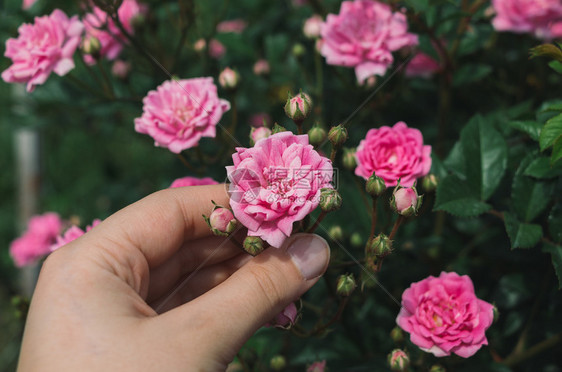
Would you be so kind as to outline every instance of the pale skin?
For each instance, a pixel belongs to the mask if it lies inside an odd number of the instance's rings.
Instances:
[[[329,259],[329,249],[322,239],[303,234],[288,239],[283,248],[270,248],[253,259],[235,244],[213,236],[201,216],[212,211],[211,199],[221,205],[228,205],[228,198],[223,184],[163,190],[147,197],[114,214],[87,234],[51,254],[43,265],[32,301],[25,329],[18,371],[224,371],[247,339],[264,324],[315,284],[327,267]],[[165,300],[178,283],[195,271],[195,273],[175,296]],[[318,248],[309,250],[313,255],[306,254],[304,272],[300,251],[307,244]]]

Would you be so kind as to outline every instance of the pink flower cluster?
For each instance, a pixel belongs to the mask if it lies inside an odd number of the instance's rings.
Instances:
[[[213,79],[209,77],[180,80],[168,80],[158,87],[156,91],[150,91],[143,101],[143,115],[135,120],[135,130],[140,133],[147,134],[154,138],[156,146],[165,147],[175,153],[179,153],[183,150],[196,146],[202,137],[216,137],[216,126],[223,114],[230,109],[230,102],[218,98],[217,88],[213,83]]]
[[[319,205],[321,188],[331,188],[333,169],[330,160],[318,154],[309,143],[307,135],[295,135],[290,132],[281,132],[260,140],[251,148],[237,148],[233,156],[234,165],[226,167],[228,177],[231,183],[229,187],[230,203],[236,219],[248,229],[248,235],[260,237],[274,247],[280,247],[286,238],[291,235],[293,222],[301,220]]]
[[[124,44],[128,42],[122,32],[108,14],[98,7],[93,7],[93,12],[85,15],[84,22],[86,33],[85,38],[94,37],[98,39],[101,45],[100,56],[112,60],[116,58],[121,53]],[[147,12],[147,7],[143,4],[138,3],[136,0],[124,0],[117,11],[117,16],[123,27],[130,34],[134,34],[133,19]],[[90,55],[85,55],[84,58],[87,63],[94,64],[96,60]]]
[[[170,186],[170,188],[185,187],[190,186],[211,185],[218,184],[218,182],[213,179],[209,177],[201,178],[191,177],[187,176],[189,177],[185,177],[174,180]]]
[[[36,86],[44,83],[53,71],[61,77],[74,68],[73,55],[80,42],[80,38],[84,27],[76,15],[70,18],[61,10],[55,9],[49,16],[35,17],[34,24],[22,24],[18,30],[18,38],[12,38],[7,41],[6,46],[5,56],[11,59],[13,63],[9,68],[2,72],[2,79],[9,83],[26,83],[27,92],[32,92]]]
[[[449,273],[442,272],[438,278],[432,276],[411,285],[402,295],[402,307],[396,321],[401,328],[410,334],[410,340],[424,351],[432,353],[438,357],[446,356],[453,353],[465,358],[469,357],[476,353],[483,345],[487,345],[486,330],[493,322],[493,306],[475,296],[472,280],[467,275],[461,276],[453,272]]]
[[[492,22],[495,29],[499,31],[509,31],[517,33],[531,33],[540,39],[549,40],[555,38],[562,37],[562,2],[559,0],[492,0],[492,5],[495,11],[496,15]]]
[[[62,221],[57,213],[49,212],[42,215],[34,216],[29,220],[28,227],[22,236],[14,240],[10,246],[10,253],[17,267],[22,267],[31,264],[41,257],[46,255],[51,252],[51,247],[62,228]]]
[[[78,227],[79,226],[74,225],[67,229],[63,234],[56,237],[56,242],[50,248],[51,251],[54,251],[67,244],[75,240],[89,231],[93,228],[101,223],[101,220],[95,219],[92,224],[87,226],[85,231]]]
[[[431,146],[423,144],[423,136],[419,130],[409,127],[403,122],[398,122],[392,127],[384,126],[377,129],[370,129],[365,139],[360,142],[356,154],[358,164],[354,174],[367,179],[374,173],[385,181],[387,187],[396,186],[399,179],[402,186],[411,187],[416,179],[424,176],[429,172],[432,163],[431,156]]]
[[[328,15],[321,32],[322,39],[321,54],[325,57],[328,64],[350,67],[354,67],[357,80],[361,84],[369,77],[375,75],[384,75],[387,69],[393,62],[392,52],[404,47],[418,45],[418,36],[407,32],[408,26],[405,14],[393,12],[389,6],[380,2],[371,0],[343,1],[338,15]]]
[[[433,58],[427,54],[422,52],[418,52],[410,61],[407,65],[405,69],[405,75],[409,77],[413,77],[430,78],[433,73],[437,72],[440,68],[439,63]]]

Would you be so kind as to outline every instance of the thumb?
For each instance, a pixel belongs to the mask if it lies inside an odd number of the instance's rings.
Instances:
[[[277,315],[291,302],[297,299],[315,284],[327,268],[330,256],[329,244],[322,238],[313,234],[297,234],[287,239],[281,248],[270,248],[248,262],[222,283],[205,294],[177,309],[180,313],[181,323],[189,324],[188,329],[193,328],[195,318],[202,322],[201,326],[206,330],[198,337],[202,345],[206,345],[214,349],[215,356],[229,362],[248,339],[262,326]],[[217,342],[217,335],[220,335],[221,342]],[[178,325],[176,317],[176,330]]]

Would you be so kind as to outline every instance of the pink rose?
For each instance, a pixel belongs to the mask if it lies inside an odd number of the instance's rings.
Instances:
[[[431,146],[423,144],[423,136],[419,130],[409,127],[403,122],[398,122],[393,127],[383,126],[377,129],[370,129],[365,139],[360,142],[356,154],[358,166],[355,170],[355,174],[367,179],[374,173],[385,181],[387,187],[396,186],[399,178],[401,186],[411,187],[416,179],[426,175],[430,170],[432,161],[430,156],[431,152]]]
[[[6,45],[5,57],[10,58],[13,63],[9,68],[2,72],[2,79],[9,83],[26,83],[27,92],[32,92],[36,86],[44,83],[53,71],[61,77],[74,68],[73,55],[80,42],[80,38],[84,27],[76,15],[69,19],[62,10],[56,9],[49,15],[35,18],[34,24],[23,24],[18,28],[18,39],[11,38],[7,40]]]
[[[56,241],[50,248],[51,251],[54,251],[67,244],[75,240],[81,236],[85,234],[85,231],[75,225],[73,225],[66,230],[62,235],[57,236]],[[86,226],[86,232],[90,231],[90,230],[101,223],[101,220],[95,219],[91,225]]]
[[[135,120],[135,130],[140,133],[147,134],[154,138],[155,146],[166,147],[174,153],[179,153],[183,150],[196,146],[202,137],[216,137],[216,126],[223,114],[231,108],[228,101],[218,98],[217,89],[211,77],[180,80],[168,80],[158,87],[156,91],[150,91],[143,101],[143,115]]]
[[[269,128],[262,126],[263,127],[253,128],[252,129],[250,133],[250,137],[254,144],[258,142],[260,140],[268,137],[271,136],[272,132]]]
[[[269,327],[273,327],[288,328],[295,324],[297,320],[298,315],[298,311],[296,306],[294,303],[290,303],[288,306],[271,321],[264,326]]]
[[[404,47],[418,45],[418,36],[407,32],[408,28],[406,17],[403,13],[393,13],[388,5],[373,0],[359,0],[357,1],[343,1],[338,15],[329,14],[322,28],[321,34],[323,41],[320,53],[325,57],[328,64],[351,67],[355,67],[355,73],[359,84],[372,75],[384,75],[387,69],[393,62],[392,52]]]
[[[326,369],[326,361],[324,360],[322,361],[314,362],[314,363],[307,367],[306,372],[324,372]]]
[[[307,135],[296,135],[288,131],[275,134],[259,141],[251,148],[237,148],[233,156],[234,165],[226,167],[229,181],[230,204],[237,220],[247,228],[249,236],[259,236],[273,247],[280,247],[286,238],[291,235],[293,222],[301,220],[319,205],[321,188],[331,188],[333,169],[330,160],[317,153],[309,143]]]
[[[263,113],[258,113],[251,116],[250,119],[250,125],[254,127],[260,127],[264,126],[264,121],[266,125],[267,124],[271,122],[271,118],[269,114],[262,112]]]
[[[253,67],[253,73],[258,76],[262,75],[266,75],[270,73],[270,66],[268,61],[264,59],[257,60]]]
[[[509,31],[517,33],[533,33],[537,38],[548,40],[562,36],[562,3],[558,0],[492,0],[492,5],[496,13],[495,17],[492,21],[494,28],[499,31]]]
[[[393,192],[391,203],[392,208],[399,214],[408,217],[414,214],[417,214],[423,198],[419,196],[415,187],[407,187],[405,188],[398,186]]]
[[[217,59],[221,59],[219,58],[223,57],[226,52],[226,49],[222,43],[216,39],[212,39],[209,43],[209,54],[212,58]]]
[[[183,187],[190,186],[211,185],[218,184],[218,182],[213,179],[209,177],[201,178],[191,177],[187,176],[189,177],[185,177],[174,180],[170,186],[170,188]]]
[[[218,78],[220,86],[226,89],[235,89],[238,84],[240,80],[240,76],[239,73],[229,67],[227,67],[219,74],[219,78]]]
[[[117,58],[123,48],[124,44],[129,43],[125,36],[114,22],[104,11],[97,7],[93,7],[93,13],[89,13],[84,16],[84,23],[87,37],[94,37],[98,39],[101,45],[99,55],[110,60]],[[124,0],[116,13],[125,30],[130,34],[134,34],[133,19],[147,12],[146,5],[138,3],[136,0]],[[95,63],[95,59],[90,55],[85,55],[84,60],[89,64]]]
[[[432,276],[411,285],[402,295],[402,307],[396,321],[401,328],[410,334],[410,340],[424,351],[432,353],[438,357],[446,356],[453,353],[465,358],[469,357],[476,353],[483,345],[487,345],[485,331],[493,322],[493,305],[479,299],[475,295],[472,281],[467,275],[461,276],[453,272],[449,273],[442,272],[438,278]]]
[[[305,22],[303,26],[303,33],[307,38],[311,39],[315,39],[320,37],[323,23],[322,17],[318,15],[313,15],[312,17],[308,18]]]
[[[236,221],[231,211],[227,208],[219,207],[214,210],[209,217],[209,222],[211,229],[215,229],[223,233],[230,233],[235,230],[236,225]]]
[[[22,9],[26,10],[30,8],[37,0],[23,0],[22,5]]]
[[[440,69],[439,63],[434,59],[428,55],[422,52],[418,52],[410,61],[407,65],[405,69],[405,75],[409,77],[417,77],[428,78]]]
[[[247,26],[247,22],[242,19],[232,19],[234,20],[229,20],[220,22],[217,26],[217,32],[222,33],[242,33]]]
[[[120,60],[116,60],[113,64],[111,70],[112,74],[117,77],[121,79],[125,79],[128,75],[131,69],[131,63]]]
[[[29,220],[27,229],[21,237],[14,240],[10,246],[10,254],[15,262],[16,266],[20,267],[28,265],[40,258],[50,253],[50,248],[62,228],[62,222],[58,214],[50,212],[42,215],[34,216]]]

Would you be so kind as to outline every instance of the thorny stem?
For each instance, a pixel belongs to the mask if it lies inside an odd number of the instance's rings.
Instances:
[[[333,164],[335,160],[337,153],[338,149],[334,146],[332,146],[331,154],[330,155],[330,159],[332,163]]]
[[[378,197],[374,196],[372,202],[372,209],[371,228],[370,232],[369,239],[372,239],[374,237],[376,225],[377,223],[377,205]]]
[[[398,230],[404,219],[404,217],[400,215],[395,222],[391,232],[389,236],[389,239],[392,240],[396,234]]]

